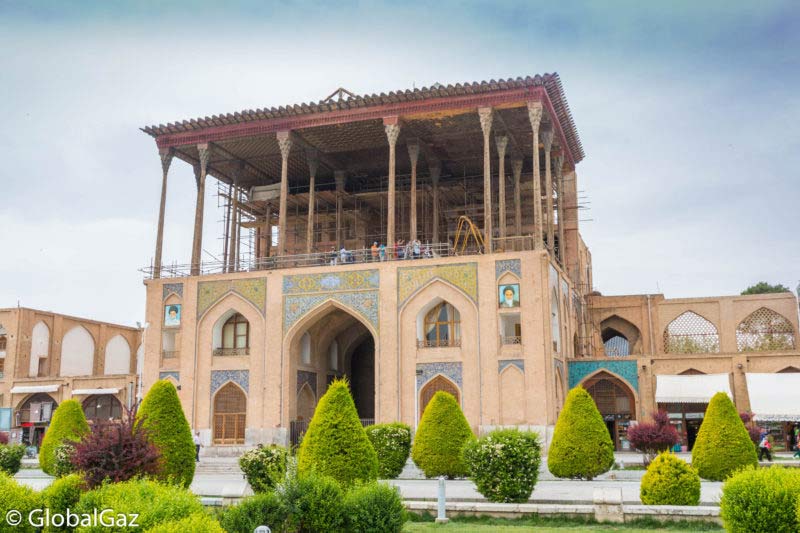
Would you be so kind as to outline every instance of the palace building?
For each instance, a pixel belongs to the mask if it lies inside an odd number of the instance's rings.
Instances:
[[[594,396],[619,449],[627,449],[626,428],[660,407],[667,410],[690,447],[707,401],[717,390],[729,393],[741,410],[750,410],[781,432],[800,415],[797,397],[783,406],[774,395],[800,390],[797,302],[792,294],[671,300],[659,295],[608,297],[592,291],[592,258],[580,235],[577,166],[585,155],[558,74],[424,88],[362,97],[341,89],[321,102],[239,112],[143,128],[156,142],[163,169],[155,258],[146,270],[147,309],[142,380],[145,389],[161,378],[175,382],[189,422],[202,436],[207,454],[233,454],[258,443],[296,443],[302,437],[317,401],[333,378],[347,376],[363,424],[400,421],[415,427],[434,391],[452,392],[477,433],[500,425],[537,429],[547,444],[568,389],[581,383]],[[169,169],[179,161],[193,167],[197,194],[192,255],[187,264],[166,264],[161,257]],[[224,216],[222,235],[203,235],[204,197],[213,177]],[[220,237],[224,243],[221,260],[206,261],[203,244]]]

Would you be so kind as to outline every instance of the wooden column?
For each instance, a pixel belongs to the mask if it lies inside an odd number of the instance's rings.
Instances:
[[[439,180],[441,172],[441,167],[437,165],[430,168],[430,176],[432,184],[432,240],[434,244],[438,244],[440,242],[439,231],[440,226],[439,203]]]
[[[557,200],[558,236],[559,249],[558,254],[558,258],[562,267],[565,266],[565,222],[565,205],[563,193],[564,192],[563,181],[563,155],[555,156],[554,163],[555,177]]]
[[[282,256],[286,255],[287,249],[286,241],[287,227],[288,178],[288,159],[292,144],[291,136],[289,131],[277,132],[277,138],[281,154],[281,180],[279,210],[279,239],[277,255]]]
[[[417,166],[420,146],[415,142],[408,145],[408,151],[411,164],[410,204],[410,235],[409,240],[414,241],[417,237]]]
[[[202,248],[202,240],[205,186],[208,164],[211,152],[208,144],[200,144],[197,146],[199,154],[199,164],[195,168],[195,174],[197,189],[197,196],[195,218],[193,241],[191,265],[191,275],[199,275],[201,270],[200,268]]]
[[[390,258],[394,249],[395,237],[395,200],[396,160],[396,144],[400,131],[400,126],[397,116],[389,119],[383,119],[389,145],[388,191],[387,198],[387,240],[386,244],[387,254]]]
[[[263,251],[264,257],[271,257],[272,251],[272,244],[273,236],[271,218],[272,220],[272,212],[273,208],[271,203],[267,203],[266,208],[265,219],[265,225],[267,236],[265,245],[265,249]]]
[[[504,136],[496,137],[496,144],[499,162],[498,169],[498,195],[499,217],[499,237],[503,240],[506,236],[506,202],[505,183],[506,179],[505,172],[505,157],[508,141],[508,137]],[[506,245],[504,240],[503,242],[504,250]]]
[[[231,209],[229,233],[228,260],[228,272],[235,272],[238,268],[238,256],[237,252],[238,236],[238,228],[237,219],[239,207],[238,203],[239,197],[239,179],[244,166],[244,162],[240,162],[234,169],[232,179]]]
[[[318,168],[318,155],[316,150],[311,149],[307,151],[307,158],[309,169],[309,187],[308,210],[306,245],[306,254],[312,254],[314,247],[315,205],[315,178]]]
[[[545,204],[544,211],[546,224],[547,244],[547,248],[552,258],[554,258],[554,222],[553,199],[553,192],[551,168],[551,155],[553,136],[553,129],[543,131],[542,138],[544,146],[545,160]]]
[[[337,251],[341,249],[344,243],[343,226],[343,200],[346,177],[344,171],[334,171],[334,175],[336,187],[336,249]]]
[[[522,159],[514,159],[512,162],[512,170],[514,178],[514,190],[515,224],[515,233],[518,237],[522,235],[522,222],[521,199],[521,186],[520,184],[522,167],[523,163]]]
[[[164,225],[168,172],[174,156],[174,150],[170,148],[163,150],[159,150],[162,170],[162,183],[160,204],[157,231],[157,235],[153,274],[153,278],[160,278],[162,258]]]
[[[534,249],[543,249],[542,228],[541,185],[539,150],[539,129],[541,124],[542,112],[542,106],[541,102],[527,102],[528,112],[532,128],[533,143],[533,187],[534,229]]]
[[[491,190],[491,186],[490,135],[493,117],[491,108],[479,108],[478,112],[483,135],[484,187],[484,230],[485,252],[491,254],[493,247],[492,209]]]

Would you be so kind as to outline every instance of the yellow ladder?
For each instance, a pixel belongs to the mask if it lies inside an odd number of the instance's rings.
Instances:
[[[478,248],[479,253],[483,252],[485,248],[485,244],[482,234],[468,216],[464,215],[459,217],[453,248],[456,255],[463,253],[466,249],[470,236],[473,238]]]

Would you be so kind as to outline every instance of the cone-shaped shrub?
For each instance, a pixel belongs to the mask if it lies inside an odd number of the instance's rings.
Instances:
[[[445,476],[450,478],[467,476],[467,468],[460,453],[466,441],[476,439],[455,397],[445,391],[437,391],[426,407],[419,424],[412,449],[412,458],[416,465],[429,477]]]
[[[746,428],[728,395],[721,392],[714,395],[709,404],[692,450],[692,464],[702,478],[714,481],[723,481],[735,471],[750,465],[758,465],[757,454]]]
[[[548,468],[553,475],[562,478],[585,479],[590,480],[612,468],[614,461],[614,447],[607,428],[590,394],[581,386],[572,389],[567,395],[564,406],[557,421],[548,455]]]
[[[673,505],[694,506],[699,504],[700,498],[700,479],[694,468],[670,452],[663,452],[650,462],[646,472],[641,481],[640,490],[641,501],[646,505]]]
[[[39,456],[40,466],[45,473],[55,476],[55,449],[65,441],[79,442],[84,435],[89,434],[89,426],[81,405],[77,400],[66,400],[60,404],[54,413],[41,445]]]
[[[195,448],[189,424],[185,416],[174,385],[167,380],[160,380],[153,385],[145,397],[138,411],[137,418],[142,420],[141,426],[146,432],[149,438],[162,454],[162,462],[161,478],[188,487],[191,483],[195,470]]]
[[[298,472],[302,475],[313,471],[319,474],[331,477],[346,487],[358,481],[365,482],[376,480],[378,476],[378,458],[361,423],[346,380],[334,380],[319,402],[302,441],[298,455]]]

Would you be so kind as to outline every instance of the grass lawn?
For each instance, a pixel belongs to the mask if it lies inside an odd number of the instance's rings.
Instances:
[[[650,533],[658,531],[665,531],[675,533],[694,533],[700,531],[710,531],[723,532],[722,528],[716,524],[704,523],[691,523],[687,522],[667,524],[662,524],[652,521],[642,521],[638,523],[626,524],[600,524],[576,520],[552,518],[548,519],[519,519],[515,520],[484,518],[463,518],[450,521],[447,525],[438,525],[430,521],[416,521],[406,523],[403,531],[409,533],[435,532],[484,533],[502,532],[509,533],[528,533],[607,532],[640,533]]]

